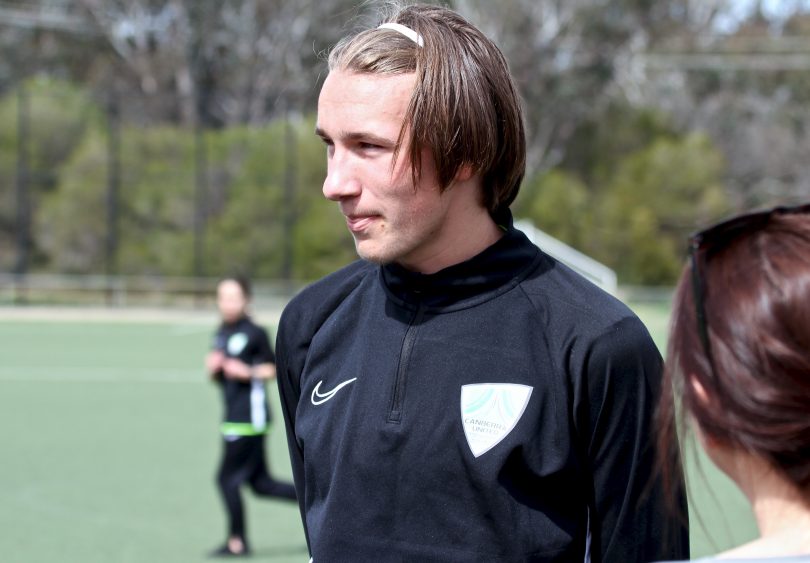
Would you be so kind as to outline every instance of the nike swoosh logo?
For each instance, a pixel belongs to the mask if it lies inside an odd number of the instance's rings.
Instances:
[[[339,390],[355,381],[358,378],[353,378],[339,384],[332,390],[322,394],[319,390],[322,383],[322,380],[317,383],[311,395],[311,400],[312,404],[317,406],[326,402],[332,398]]]

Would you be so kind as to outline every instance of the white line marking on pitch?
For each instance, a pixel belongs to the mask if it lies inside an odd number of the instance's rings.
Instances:
[[[199,372],[190,370],[181,371],[169,369],[163,370],[156,368],[140,369],[110,368],[95,366],[63,368],[59,367],[1,366],[0,371],[0,381],[15,382],[44,382],[78,383],[91,382],[114,383],[171,383],[198,384],[207,382],[203,369]]]

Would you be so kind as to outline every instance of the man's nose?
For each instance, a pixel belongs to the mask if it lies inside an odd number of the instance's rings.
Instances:
[[[323,185],[323,193],[326,198],[333,201],[338,201],[345,198],[359,195],[361,189],[361,185],[353,166],[344,158],[336,154],[328,161],[327,175]]]

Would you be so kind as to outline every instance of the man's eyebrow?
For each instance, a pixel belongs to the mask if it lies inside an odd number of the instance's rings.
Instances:
[[[336,137],[344,141],[360,141],[387,146],[396,144],[396,139],[393,140],[367,131],[354,131],[350,132],[340,132]],[[331,139],[334,138],[319,127],[316,127],[315,134],[323,139]]]

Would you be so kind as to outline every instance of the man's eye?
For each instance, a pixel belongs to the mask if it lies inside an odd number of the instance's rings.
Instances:
[[[363,150],[370,150],[383,148],[381,146],[376,144],[363,142],[359,142],[361,143],[358,143],[358,147]]]

